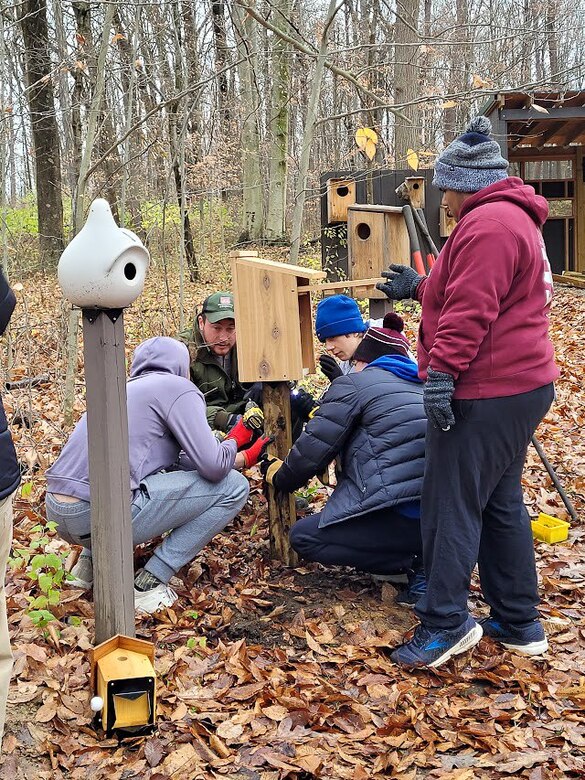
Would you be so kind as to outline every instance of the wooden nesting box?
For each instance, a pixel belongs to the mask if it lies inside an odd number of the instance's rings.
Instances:
[[[420,208],[424,209],[425,205],[425,177],[407,177],[404,182],[410,204],[416,209]]]
[[[440,213],[439,230],[441,238],[450,236],[455,227],[457,223],[452,217],[448,216],[446,206],[441,205],[439,215]]]
[[[148,734],[155,729],[156,701],[156,687],[154,667],[154,645],[148,641],[118,635],[98,645],[93,651],[91,662],[92,692],[103,700],[103,708],[95,715],[96,725],[104,729],[108,738],[114,732],[124,736]]]
[[[326,276],[325,272],[317,271],[294,265],[249,257],[232,257],[232,275],[238,342],[238,370],[240,382],[270,382],[300,380],[306,373],[315,373],[315,363],[310,292],[298,292],[298,286],[307,285],[310,280],[321,279]]]
[[[386,270],[391,263],[410,265],[410,244],[406,225],[401,207],[374,205],[354,205],[348,211],[348,246],[350,279],[355,280],[380,277],[382,270]],[[370,298],[386,298],[385,294],[373,287],[365,289],[357,288],[355,294]]]
[[[356,181],[349,179],[332,179],[327,179],[327,205],[328,225],[347,222],[348,216],[348,208],[356,203]]]

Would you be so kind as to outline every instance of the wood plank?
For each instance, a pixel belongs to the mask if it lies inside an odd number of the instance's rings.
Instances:
[[[272,382],[298,380],[303,377],[299,305],[297,293],[297,278],[281,272],[281,264],[263,265],[250,265],[249,259],[232,259],[232,275],[238,338],[238,369],[240,380],[245,382],[268,381]]]
[[[97,644],[118,634],[135,636],[133,554],[130,483],[123,312],[114,321],[103,311],[91,323],[84,310],[83,323],[86,394],[89,452],[89,468],[91,507],[91,536],[94,574],[95,636]]]
[[[553,281],[562,284],[580,289],[585,289],[585,280],[581,280],[574,277],[563,274],[564,275],[553,274]]]
[[[284,274],[311,279],[321,279],[326,277],[326,272],[319,270],[315,270],[291,264],[278,262],[245,255],[246,256],[233,257],[232,260],[238,260],[239,264],[244,264],[258,269],[269,270],[277,270]]]
[[[290,390],[287,383],[279,382],[273,385],[263,384],[263,410],[265,422],[265,432],[274,438],[274,442],[269,445],[268,453],[284,461],[292,445],[292,430],[290,404]],[[268,506],[271,554],[288,566],[298,566],[298,557],[289,543],[289,531],[296,520],[295,499],[294,495],[277,493],[273,488],[268,486]]]
[[[396,206],[361,204],[355,204],[349,208],[353,212],[364,212],[381,213],[402,214],[402,206]]]
[[[302,293],[325,290],[337,290],[350,289],[358,287],[369,287],[374,286],[379,282],[386,281],[381,277],[373,277],[373,278],[349,280],[334,282],[319,283],[314,285],[302,285],[296,288],[299,295]]]
[[[312,312],[310,293],[298,294],[299,316],[302,362],[303,373],[314,374],[316,369]]]

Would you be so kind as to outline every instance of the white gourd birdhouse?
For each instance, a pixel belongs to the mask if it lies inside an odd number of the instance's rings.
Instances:
[[[58,267],[59,282],[64,294],[73,305],[83,308],[117,309],[126,307],[133,303],[143,290],[150,259],[148,251],[137,236],[131,231],[118,226],[113,218],[108,201],[96,198],[91,205],[85,225],[69,244],[61,255]]]

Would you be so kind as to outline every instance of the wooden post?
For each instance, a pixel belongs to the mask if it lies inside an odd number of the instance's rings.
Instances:
[[[135,636],[132,527],[130,505],[130,485],[123,314],[122,309],[83,309],[84,353],[88,433],[92,550],[94,570],[95,639],[98,644],[116,635]]]
[[[285,382],[263,383],[263,410],[265,421],[265,430],[268,436],[274,436],[275,442],[269,446],[269,453],[284,461],[292,445],[292,432],[289,385]],[[268,492],[268,505],[271,554],[280,560],[288,566],[298,566],[298,557],[290,545],[289,538],[289,531],[296,520],[295,499],[294,495],[280,494],[269,487]]]

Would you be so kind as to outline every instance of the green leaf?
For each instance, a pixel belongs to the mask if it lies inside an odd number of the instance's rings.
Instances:
[[[22,485],[21,490],[21,496],[25,498],[26,497],[27,497],[31,494],[32,490],[33,484],[32,482],[27,482]]]
[[[199,613],[196,611],[192,610],[186,612],[186,615],[194,620],[195,620],[199,617]]]
[[[30,603],[30,607],[33,609],[38,609],[43,610],[48,606],[49,602],[46,596],[42,595],[33,599]]]
[[[59,524],[54,521],[47,521],[46,526],[47,530],[52,532],[56,530]]]
[[[196,639],[193,637],[192,637],[188,639],[186,644],[187,648],[192,649],[196,646]]]
[[[33,610],[29,612],[29,616],[35,625],[43,627],[48,623],[56,619],[49,611],[44,609],[39,610]]]
[[[47,593],[51,587],[53,580],[52,575],[44,573],[39,575],[38,580],[38,584],[40,588],[43,593]]]
[[[43,554],[37,554],[32,558],[31,565],[31,569],[34,573],[39,569],[45,567],[47,564],[47,557]]]
[[[45,556],[46,558],[46,566],[53,569],[55,571],[62,567],[62,562],[58,555],[54,553],[50,553]]]
[[[44,530],[42,525],[38,524],[34,526],[34,527],[30,529],[30,533],[38,533],[43,531]]]
[[[49,605],[54,606],[58,604],[60,599],[60,595],[59,591],[51,589],[47,593]]]
[[[68,619],[69,624],[73,626],[77,627],[82,625],[82,619],[76,616],[70,616]]]

